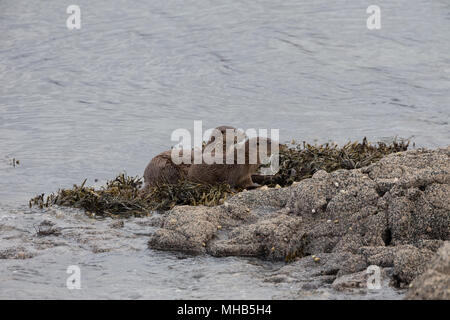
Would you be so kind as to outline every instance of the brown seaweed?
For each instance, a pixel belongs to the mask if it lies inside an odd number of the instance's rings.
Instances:
[[[30,200],[29,205],[43,208],[55,205],[84,209],[88,215],[97,217],[106,216],[116,217],[145,216],[156,210],[168,210],[177,205],[199,205],[214,206],[222,203],[231,195],[239,191],[231,189],[229,185],[225,184],[211,185],[182,180],[175,184],[162,183],[156,186],[142,188],[143,183],[141,177],[131,177],[121,173],[115,179],[108,181],[106,185],[97,189],[85,186],[86,180],[79,186],[75,185],[70,189],[61,189],[47,196],[41,194]],[[381,142],[372,145],[365,137],[362,142],[350,142],[341,147],[334,143],[328,143],[320,145],[303,144],[280,145],[280,169],[278,173],[272,176],[253,176],[254,182],[272,187],[290,185],[294,182],[309,178],[320,169],[330,172],[340,169],[352,169],[364,167],[379,160],[386,155],[407,150],[410,142],[401,140],[388,144]]]
[[[291,185],[294,182],[309,178],[316,172],[320,170],[324,170],[330,172],[340,169],[354,169],[364,167],[378,161],[383,157],[389,154],[408,150],[409,141],[401,140],[394,140],[389,144],[382,142],[371,144],[365,137],[362,142],[349,142],[340,148],[336,143],[327,143],[320,145],[312,145],[305,142],[301,144],[284,145],[280,145],[279,158],[279,170],[274,176],[266,176],[256,175],[252,177],[254,182],[272,187],[279,185],[283,187]]]
[[[154,210],[167,210],[176,205],[184,204],[191,205],[203,205],[212,206],[221,203],[232,191],[228,185],[217,185],[213,186],[194,183],[187,181],[181,181],[177,184],[163,184],[142,190],[142,178],[138,177],[130,177],[124,174],[121,174],[114,179],[106,183],[106,186],[97,189],[85,186],[86,180],[79,186],[75,185],[70,189],[61,189],[56,192],[49,195],[41,194],[30,200],[29,207],[36,206],[42,209],[48,207],[55,205],[84,209],[89,216],[108,216],[113,217],[144,216],[148,215]]]

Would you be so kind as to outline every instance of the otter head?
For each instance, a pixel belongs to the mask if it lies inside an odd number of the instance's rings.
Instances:
[[[207,145],[211,144],[215,142],[216,142],[216,138],[221,135],[222,137],[222,142],[225,147],[226,143],[227,135],[227,131],[232,134],[234,140],[232,144],[235,144],[240,142],[246,139],[246,137],[245,133],[241,130],[239,130],[231,126],[219,126],[214,129],[208,142],[207,141]]]
[[[272,154],[273,151],[277,152],[277,149],[273,150],[272,145],[274,142],[269,138],[259,137],[255,137],[247,140],[236,145],[236,149],[237,163],[242,164],[258,165],[263,163],[267,163],[268,160]]]

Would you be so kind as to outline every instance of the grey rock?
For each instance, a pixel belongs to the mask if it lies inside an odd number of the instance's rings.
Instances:
[[[325,277],[327,281],[350,274],[361,272],[370,265],[376,265],[393,270],[391,275],[396,286],[404,287],[424,272],[430,260],[438,248],[450,238],[450,147],[434,150],[415,150],[390,155],[365,168],[352,170],[340,170],[330,173],[318,171],[312,177],[287,188],[263,188],[240,193],[227,200],[223,205],[215,207],[177,207],[161,216],[159,227],[150,237],[149,245],[151,249],[204,253],[216,256],[251,256],[271,260],[285,260],[290,262],[282,272],[287,272],[285,278],[299,276],[295,268],[311,269],[316,277]],[[311,258],[312,254],[320,258],[316,261]]]
[[[404,246],[400,246],[394,253],[394,278],[399,286],[403,286],[408,284],[416,277],[421,274],[425,271],[428,264],[431,260],[435,253],[427,249],[419,249],[411,245],[406,245]]]
[[[448,300],[450,299],[450,242],[446,241],[444,245],[441,247],[436,255],[430,263],[428,269],[410,284],[410,288],[406,295],[406,299],[429,299],[433,300],[437,299]]]

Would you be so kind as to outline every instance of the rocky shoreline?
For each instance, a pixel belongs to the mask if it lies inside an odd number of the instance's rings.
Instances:
[[[149,236],[148,247],[153,249],[212,255],[216,257],[231,256],[248,256],[288,263],[271,279],[275,282],[292,281],[305,281],[305,289],[331,285],[336,290],[367,290],[368,266],[379,266],[382,283],[397,288],[409,288],[406,298],[433,299],[450,299],[450,147],[433,150],[419,149],[389,155],[377,162],[361,169],[339,170],[329,173],[318,170],[311,179],[306,179],[285,188],[263,188],[242,192],[229,199],[222,205],[214,207],[196,206],[178,206],[164,214],[152,219],[152,224],[157,230]]]
[[[164,213],[126,219],[93,218],[78,209],[57,206],[41,209],[37,208],[6,210],[0,218],[0,260],[4,260],[3,271],[10,284],[10,292],[15,292],[17,274],[11,272],[26,265],[36,271],[49,269],[49,261],[55,264],[53,272],[65,274],[66,264],[80,263],[78,259],[114,259],[107,265],[110,272],[115,272],[115,257],[140,261],[149,255],[148,248],[159,251],[174,251],[183,255],[199,254],[218,263],[224,257],[252,257],[238,260],[272,261],[273,270],[259,277],[259,285],[277,289],[279,293],[289,288],[288,298],[299,299],[325,297],[366,299],[371,298],[450,299],[450,147],[433,150],[420,149],[391,154],[368,166],[359,169],[316,172],[312,177],[285,187],[270,188],[266,186],[254,190],[237,193],[219,206],[177,206]],[[367,287],[377,271],[379,271],[380,289]],[[103,272],[85,266],[85,275]],[[148,258],[157,265],[163,262],[155,260],[158,255]],[[94,277],[88,282],[93,286],[99,281]],[[135,269],[140,262],[136,262],[130,265]],[[56,290],[49,283],[48,290]],[[171,257],[164,262],[171,264]],[[143,280],[136,278],[136,285]],[[258,275],[246,275],[253,279]]]

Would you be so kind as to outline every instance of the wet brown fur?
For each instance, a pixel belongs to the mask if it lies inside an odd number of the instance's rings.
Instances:
[[[146,187],[157,185],[162,183],[173,184],[177,183],[181,179],[186,178],[189,170],[190,164],[182,164],[178,165],[174,163],[171,158],[172,149],[159,154],[152,159],[147,166],[144,172],[144,182]],[[224,155],[226,148],[226,129],[236,130],[236,128],[229,126],[221,126],[214,129],[221,131],[223,138],[223,149]],[[206,146],[215,143],[215,137],[212,135]],[[193,152],[191,152],[191,163],[193,163]],[[238,141],[236,137],[235,135],[235,141]],[[182,150],[181,150],[180,156],[182,156]]]
[[[168,150],[161,153],[154,157],[147,166],[144,172],[144,181],[146,186],[151,185],[156,185],[160,183],[167,183],[172,184],[177,182],[182,178],[186,177],[190,164],[180,164],[178,165],[174,163],[171,158],[171,154],[172,150]],[[180,157],[182,154],[181,150]]]
[[[228,151],[228,153],[233,152],[234,164],[226,164],[226,155],[224,156],[223,163],[225,164],[208,164],[204,163],[191,165],[188,171],[187,178],[189,180],[212,184],[222,183],[226,183],[235,188],[246,188],[255,186],[250,176],[256,172],[261,162],[259,156],[259,142],[263,139],[267,139],[267,151],[270,155],[271,145],[271,140],[267,138],[253,138],[248,140],[242,145],[237,148],[245,147],[245,164],[237,164],[237,152],[234,148]],[[249,146],[256,140],[258,153],[256,164],[249,164],[250,154]]]

